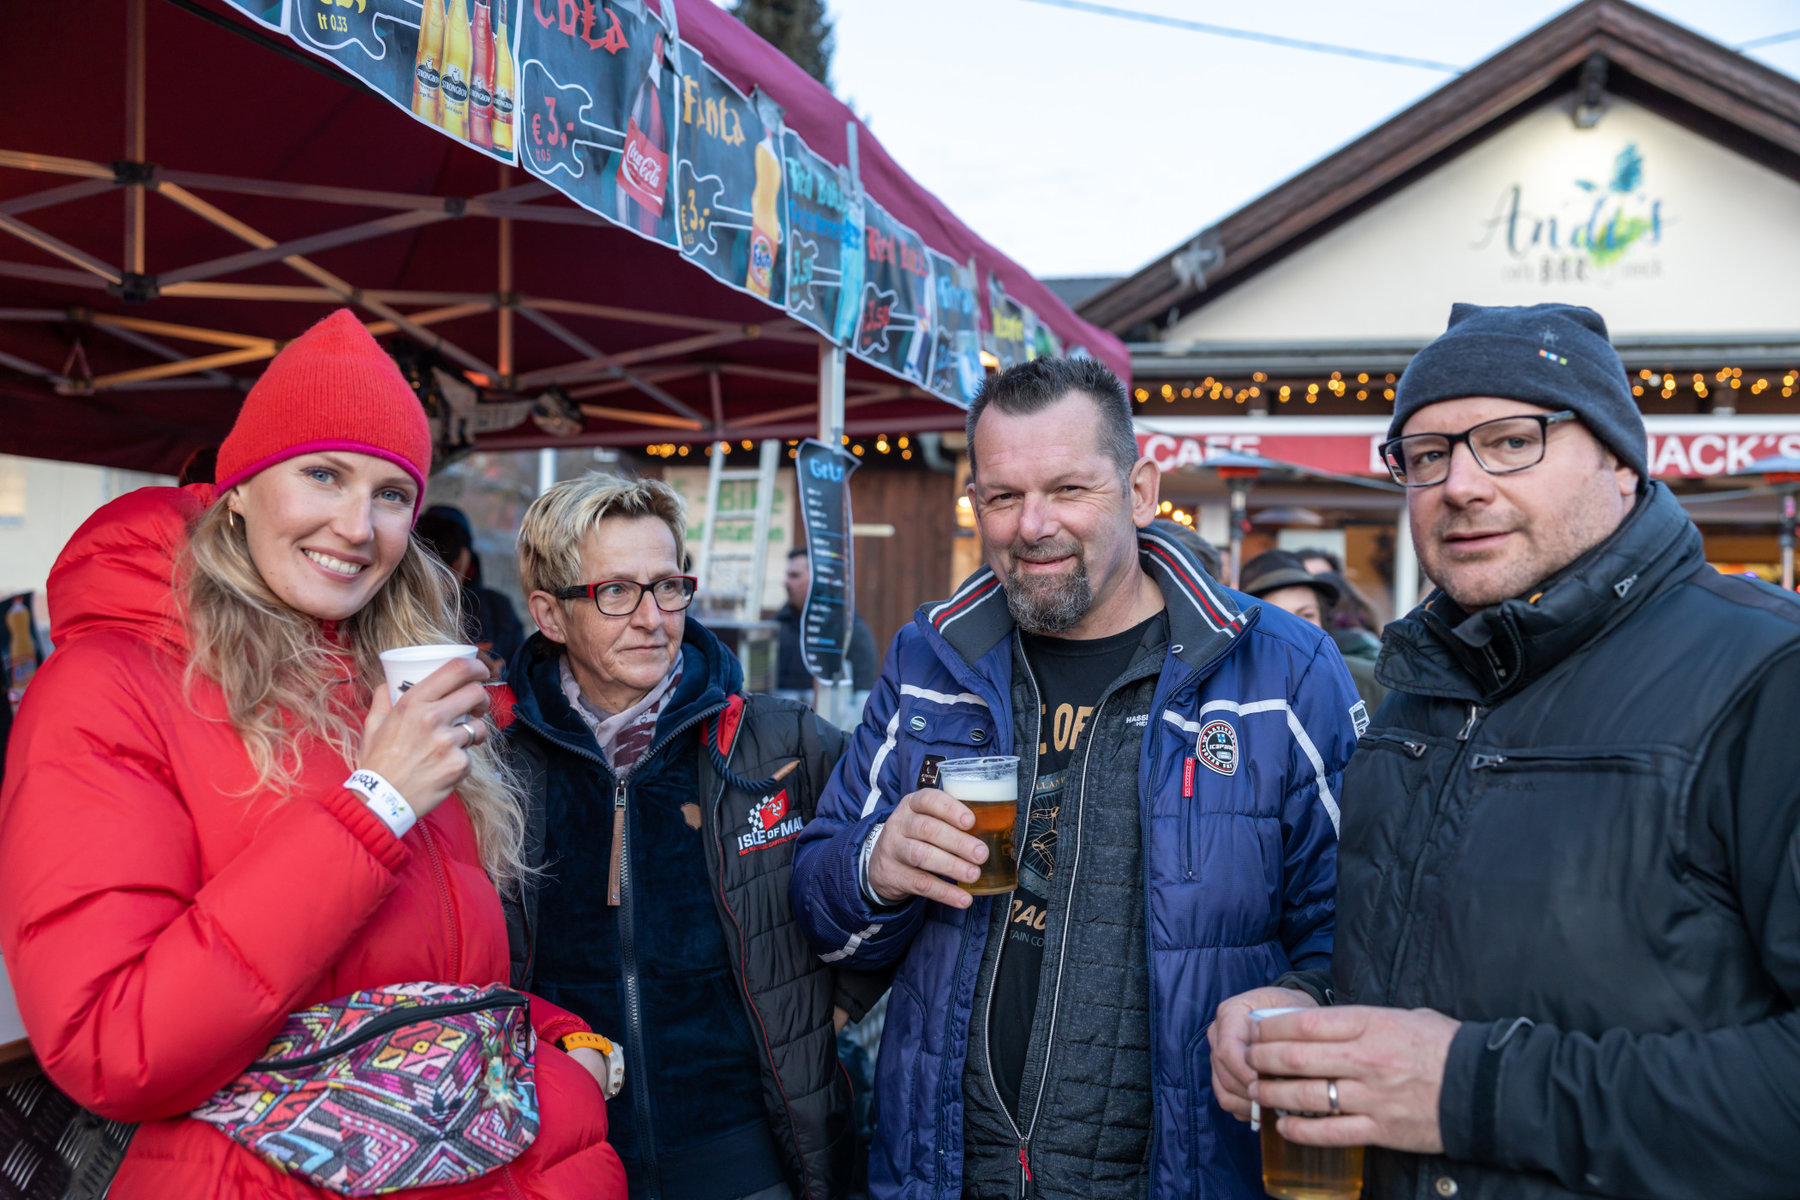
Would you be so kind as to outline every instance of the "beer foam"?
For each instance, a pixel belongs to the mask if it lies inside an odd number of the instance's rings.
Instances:
[[[953,797],[966,803],[982,803],[1015,802],[1017,798],[1016,778],[994,779],[975,779],[951,776],[946,777],[940,776],[940,787]]]

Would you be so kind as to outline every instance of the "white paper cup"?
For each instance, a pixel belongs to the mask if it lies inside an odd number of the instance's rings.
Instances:
[[[391,703],[396,705],[404,693],[446,663],[459,659],[478,660],[477,646],[464,644],[434,644],[399,647],[382,652],[379,656],[383,664]]]
[[[1253,1024],[1259,1023],[1266,1018],[1304,1010],[1304,1006],[1291,1006],[1256,1009],[1250,1012],[1249,1017]],[[1251,1128],[1254,1132],[1260,1130],[1261,1122],[1260,1105],[1252,1100]]]

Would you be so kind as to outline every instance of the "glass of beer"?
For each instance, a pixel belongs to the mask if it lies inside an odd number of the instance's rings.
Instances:
[[[1013,841],[1017,815],[1017,756],[994,756],[944,761],[938,764],[938,787],[968,807],[975,818],[972,833],[989,851],[974,883],[958,882],[958,886],[976,896],[1010,893],[1017,886],[1017,860]]]
[[[1252,1128],[1259,1127],[1265,1191],[1281,1200],[1357,1200],[1361,1196],[1364,1147],[1320,1147],[1290,1143],[1277,1132],[1278,1118],[1283,1115],[1306,1116],[1326,1115],[1268,1110],[1252,1105]],[[1272,1016],[1301,1011],[1297,1006],[1252,1010],[1249,1018],[1255,1023]]]

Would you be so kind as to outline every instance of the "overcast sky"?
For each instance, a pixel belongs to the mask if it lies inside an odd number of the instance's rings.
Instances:
[[[837,32],[834,82],[899,162],[980,234],[1039,276],[1127,273],[1419,99],[1452,77],[1447,72],[1374,63],[1166,28],[1016,0],[832,0]],[[1287,0],[1252,5],[1224,0],[1109,0],[1114,6],[1467,66],[1474,65],[1568,6],[1547,0]],[[1800,27],[1800,0],[1661,0],[1646,7],[1730,46]],[[1772,67],[1800,77],[1800,39],[1750,52]]]

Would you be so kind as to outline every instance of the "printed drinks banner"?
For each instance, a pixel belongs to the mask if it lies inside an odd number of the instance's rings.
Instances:
[[[526,0],[518,40],[520,165],[588,209],[654,241],[676,247],[676,208],[671,171],[679,79],[673,63],[672,40],[658,17],[640,4]]]
[[[340,0],[290,0],[288,33],[302,46],[330,60],[420,120],[474,148],[509,163],[515,161],[515,63],[513,37],[520,5],[532,0]]]
[[[777,305],[785,303],[787,270],[782,233],[785,218],[780,111],[764,96],[746,98],[701,60],[698,53],[684,45],[676,106],[679,116],[676,133],[674,194],[681,253],[722,281]]]
[[[897,221],[873,199],[865,200],[863,281],[856,339],[851,348],[858,356],[914,382],[924,382],[930,341],[930,287],[932,275],[924,244],[916,233]]]
[[[981,359],[981,329],[977,271],[973,260],[963,266],[929,248],[926,253],[930,263],[931,335],[932,347],[926,385],[932,392],[966,405],[972,402],[986,374]]]
[[[989,350],[998,360],[999,369],[1003,371],[1028,360],[1027,309],[1007,296],[1000,281],[990,273],[987,281],[989,317]]]
[[[784,129],[784,179],[787,202],[787,311],[842,344],[848,345],[856,330],[864,263],[862,251],[863,201],[846,171],[813,152],[795,132]]]
[[[861,358],[957,404],[971,401],[985,375],[984,350],[1003,368],[1065,350],[1053,330],[988,272],[984,287],[973,259],[961,264],[934,250],[863,191],[849,169],[818,154],[784,121],[775,99],[759,92],[747,97],[680,39],[664,0],[227,0],[235,9],[292,37],[430,125],[502,161],[514,162],[590,211],[671,248],[721,282],[779,307]]]
[[[285,32],[287,28],[286,16],[287,0],[225,0],[229,6],[243,13],[265,27],[280,32]],[[354,7],[358,0],[336,0],[342,7]]]

